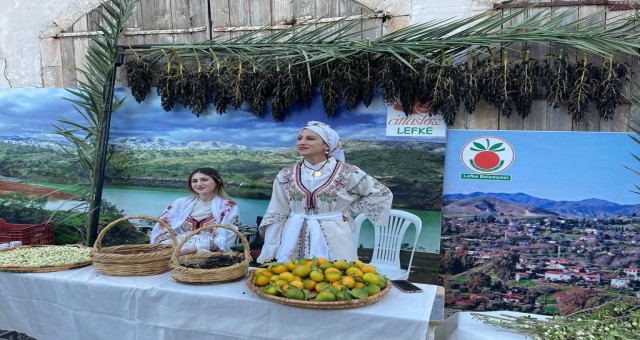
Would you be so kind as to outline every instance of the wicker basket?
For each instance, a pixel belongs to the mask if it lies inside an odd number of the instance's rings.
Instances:
[[[91,265],[92,261],[89,259],[84,261],[54,265],[32,266],[0,266],[0,271],[3,272],[26,273],[39,273],[61,271],[79,268]],[[71,245],[37,245],[33,246],[29,245],[12,248],[0,249],[0,252],[10,252],[18,249],[37,248],[41,248],[45,249],[49,248],[53,249],[57,247],[68,247],[87,248],[86,246],[78,244],[73,244]]]
[[[206,226],[202,228],[193,230],[183,238],[175,248],[171,260],[172,275],[175,280],[182,283],[205,284],[233,281],[242,278],[247,274],[249,265],[252,260],[250,253],[250,247],[248,242],[244,235],[240,232],[231,227],[220,224],[216,224]],[[179,256],[179,252],[186,241],[196,234],[207,229],[224,228],[233,231],[240,239],[244,248],[244,253],[226,253],[218,252],[191,254]],[[203,262],[212,257],[221,255],[232,256],[237,256],[241,261],[230,266],[219,268],[204,269],[200,268],[192,268],[185,266],[185,264],[197,262]]]
[[[379,301],[391,290],[392,283],[387,279],[387,283],[386,287],[376,294],[362,299],[355,299],[348,301],[331,301],[325,302],[315,301],[295,300],[263,293],[260,288],[253,283],[254,272],[252,270],[246,282],[249,289],[257,295],[264,299],[288,306],[310,309],[333,310],[351,309],[370,305]]]
[[[93,265],[96,270],[107,275],[122,276],[140,276],[161,274],[168,271],[170,260],[176,240],[173,230],[167,223],[156,218],[147,216],[127,216],[109,223],[106,227],[102,229],[94,244],[92,256]],[[140,219],[153,221],[158,223],[168,230],[172,241],[172,245],[162,244],[139,244],[102,247],[101,243],[104,236],[111,228],[119,223],[130,219]]]

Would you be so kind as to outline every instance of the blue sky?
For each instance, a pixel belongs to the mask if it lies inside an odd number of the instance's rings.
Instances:
[[[171,112],[165,112],[161,107],[159,97],[152,91],[143,103],[138,104],[130,95],[121,108],[114,113],[111,123],[110,138],[114,140],[125,137],[159,137],[177,142],[186,141],[211,140],[262,147],[292,147],[298,132],[309,120],[318,120],[326,122],[336,129],[343,139],[376,140],[388,140],[393,138],[385,137],[385,130],[387,106],[383,105],[379,98],[366,108],[362,105],[351,112],[342,110],[331,120],[324,115],[321,100],[315,100],[311,108],[296,111],[283,122],[276,123],[268,112],[263,118],[254,117],[247,109],[234,110],[230,108],[222,115],[212,111],[197,117],[188,109],[178,106]],[[0,135],[40,136],[54,133],[53,124],[58,124],[57,119],[62,118],[75,119],[79,117],[70,102],[61,98],[71,98],[73,94],[61,88],[25,88],[23,89],[0,89],[0,111],[2,118],[0,125]],[[121,97],[129,95],[128,89],[118,89],[115,95]],[[393,140],[415,140],[396,136]]]
[[[632,153],[640,156],[640,146],[631,139],[627,133],[569,132],[480,131],[463,130],[448,130],[444,194],[480,192],[522,193],[541,198],[574,201],[592,198],[597,198],[620,204],[640,204],[640,195],[630,192],[636,190],[634,185],[640,185],[640,176],[625,168],[627,166],[640,170],[640,163],[632,157]],[[481,136],[495,136],[506,140],[514,148],[515,156],[512,166],[498,174],[512,176],[512,181],[460,180],[461,173],[473,173],[460,162],[460,152],[467,142]]]
[[[558,200],[575,200],[598,198],[621,204],[640,204],[640,195],[631,192],[636,184],[640,185],[640,177],[623,166],[640,169],[640,164],[630,154],[640,155],[640,147],[625,133],[594,133],[448,130],[445,182],[445,193],[467,193],[475,191],[514,193],[521,192],[537,197]],[[222,115],[212,112],[196,118],[188,109],[166,112],[162,110],[157,96],[151,94],[146,101],[138,105],[130,96],[122,108],[113,115],[110,135],[112,139],[131,136],[164,138],[174,141],[211,140],[255,146],[276,147],[292,147],[300,128],[310,120],[320,120],[331,124],[344,139],[389,140],[385,133],[386,106],[378,99],[368,109],[362,106],[351,112],[341,111],[334,119],[326,119],[320,101],[316,100],[310,110],[300,110],[288,117],[285,122],[275,123],[268,113],[264,118],[258,118],[243,110],[230,110]],[[25,88],[21,89],[0,89],[0,136],[14,135],[31,136],[53,136],[53,126],[59,118],[79,118],[71,103],[60,98],[72,96],[69,92],[60,88]],[[500,174],[512,175],[512,181],[459,180],[460,174],[470,172],[459,160],[459,151],[469,140],[480,136],[494,136],[507,139],[515,149],[515,159],[512,166]],[[119,89],[116,94],[122,96],[129,94],[127,89]],[[412,140],[396,137],[395,140]]]

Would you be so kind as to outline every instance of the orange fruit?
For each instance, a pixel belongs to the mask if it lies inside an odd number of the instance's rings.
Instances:
[[[370,273],[366,273],[362,276],[362,280],[367,283],[369,284],[373,284],[377,285],[379,281],[378,277],[380,277],[375,273],[368,272]]]
[[[269,270],[275,274],[280,274],[288,270],[286,266],[281,264],[277,264],[269,267]]]
[[[312,279],[305,279],[303,282],[303,288],[310,291],[314,290],[317,282]]]
[[[328,259],[323,257],[321,257],[317,258],[317,260],[316,265],[319,266],[323,264],[328,262]]]
[[[378,270],[374,266],[367,264],[365,264],[360,268],[362,272],[366,274],[367,273],[376,273],[377,271]]]
[[[327,287],[331,285],[327,282],[325,281],[320,282],[316,283],[315,288],[314,288],[317,293],[319,293]]]
[[[342,276],[342,274],[338,271],[331,271],[326,273],[325,274],[325,279],[330,282],[334,282],[339,280]]]
[[[286,267],[288,271],[293,271],[293,270],[297,265],[293,260],[289,259],[289,260],[285,262],[284,266]]]
[[[256,268],[253,272],[255,277],[256,275],[257,277],[257,275],[266,271],[268,271],[268,269],[264,267],[259,267],[261,268]]]
[[[264,293],[270,295],[276,295],[278,294],[277,287],[274,285],[267,285],[269,286],[262,287],[261,290]]]
[[[324,271],[325,270],[328,268],[332,267],[332,263],[330,262],[325,262],[321,264],[318,264],[317,266],[319,269]]]
[[[256,275],[258,276],[254,276],[253,282],[256,286],[263,287],[269,284],[270,280],[268,279],[270,278],[265,275],[261,274]]]
[[[366,285],[364,289],[366,290],[369,296],[375,295],[376,294],[380,292],[381,290],[380,286],[379,286],[376,284],[368,284],[370,285]]]
[[[292,272],[293,274],[302,278],[304,278],[308,277],[308,276],[312,270],[311,267],[304,265],[299,265],[295,267]]]
[[[346,275],[357,277],[362,277],[363,273],[364,274],[359,268],[355,267],[350,267],[352,268],[348,268],[345,272]]]
[[[337,291],[341,291],[344,286],[344,285],[341,284],[339,280],[331,283],[331,286]]]
[[[328,290],[324,290],[319,293],[318,294],[315,299],[317,301],[325,302],[330,301],[334,301],[336,300],[336,296],[330,291]]]
[[[354,288],[356,282],[354,278],[351,276],[342,276],[342,278],[340,280],[341,283],[348,288]]]
[[[294,275],[290,272],[284,272],[280,274],[279,273],[279,278],[288,281],[286,282],[290,282],[294,280]]]
[[[341,273],[340,269],[333,267],[328,267],[330,268],[326,268],[324,271],[325,276],[330,272],[334,272]]]
[[[303,287],[303,282],[299,281],[292,281],[288,284],[291,285],[292,285],[300,289],[304,288]]]
[[[321,270],[314,270],[310,272],[309,277],[316,282],[320,282],[323,281],[325,276]]]
[[[300,289],[293,287],[286,292],[285,297],[289,299],[301,300],[305,300],[305,296],[304,292]]]
[[[350,264],[344,260],[337,260],[333,262],[333,267],[334,267],[342,271],[343,271],[347,270],[350,266]]]

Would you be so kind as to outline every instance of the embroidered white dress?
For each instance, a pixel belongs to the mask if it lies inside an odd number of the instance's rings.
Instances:
[[[236,228],[240,226],[238,205],[232,200],[228,200],[217,196],[209,204],[192,196],[175,199],[164,211],[159,218],[169,224],[174,231],[179,243],[191,230],[200,228],[212,224],[222,224]],[[212,251],[230,251],[235,242],[236,236],[232,231],[222,228],[217,228],[214,234],[211,229],[195,235],[184,244],[182,249],[196,247],[198,253]],[[150,234],[150,243],[161,243],[170,244],[171,242],[168,231],[157,222]]]
[[[321,176],[313,177],[314,170],[309,170],[301,163],[292,164],[282,169],[274,181],[271,200],[260,226],[265,239],[262,251],[256,262],[262,263],[276,260],[283,263],[290,258],[302,258],[325,257],[331,260],[343,259],[349,261],[357,260],[357,246],[354,241],[353,235],[355,228],[352,217],[363,212],[375,225],[382,226],[387,224],[393,196],[390,190],[377,180],[355,166],[329,158],[328,162],[321,170]]]

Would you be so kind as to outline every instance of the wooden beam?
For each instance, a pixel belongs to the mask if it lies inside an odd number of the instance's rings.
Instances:
[[[180,29],[170,29],[148,30],[126,29],[124,34],[129,36],[140,35],[147,35],[170,34],[188,34],[196,32],[206,31],[206,27],[199,27]],[[52,38],[80,37],[84,37],[102,34],[102,32],[96,31],[87,31],[83,32],[76,32],[58,33]]]
[[[299,17],[286,22],[282,22],[271,26],[247,26],[225,27],[217,27],[213,28],[213,32],[249,31],[262,30],[283,30],[288,29],[296,25],[303,25],[335,22],[342,20],[356,20],[372,18],[384,18],[388,17],[388,13],[382,12],[368,15],[357,15],[341,17],[332,17],[328,18],[314,19],[310,16]]]
[[[634,1],[626,0],[572,0],[568,1],[557,1],[533,3],[509,1],[504,1],[499,4],[494,4],[493,9],[496,10],[501,10],[515,8],[521,8],[534,7],[539,8],[562,7],[596,6],[606,6],[608,10],[612,11],[627,10],[635,9],[639,7]]]

